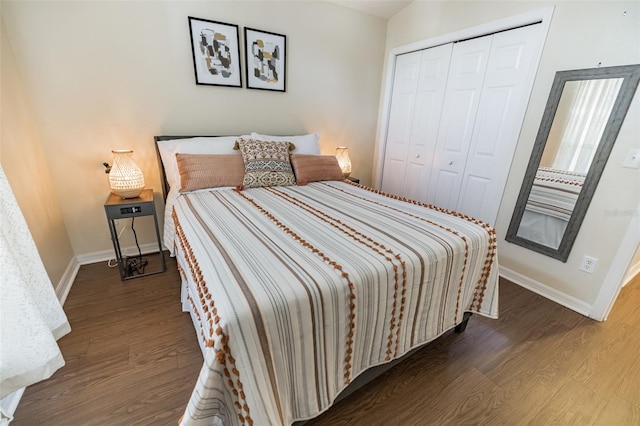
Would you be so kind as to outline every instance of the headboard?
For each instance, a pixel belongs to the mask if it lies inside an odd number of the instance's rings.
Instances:
[[[228,137],[228,135],[207,135],[187,136],[189,135],[173,136],[163,135],[161,136],[154,136],[154,142],[159,168],[160,178],[162,186],[163,199],[165,202],[170,190],[170,186],[167,180],[164,167],[158,146],[158,142],[167,140],[184,139],[200,137],[205,138],[213,138]],[[244,133],[241,135],[249,135],[252,133]],[[210,142],[215,144],[215,141]]]
[[[180,139],[184,139],[198,137],[218,137],[216,136],[168,136],[165,135],[161,136],[154,136],[154,141],[155,149],[158,161],[160,175],[160,179],[162,186],[163,200],[166,201],[170,188],[168,181],[167,181],[162,160],[158,146],[159,141]]]

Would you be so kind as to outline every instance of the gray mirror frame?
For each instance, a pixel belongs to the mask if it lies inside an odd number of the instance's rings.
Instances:
[[[632,65],[564,71],[560,71],[556,73],[530,159],[506,236],[507,241],[559,260],[565,263],[568,258],[614,144],[632,100],[640,79],[640,64]],[[566,81],[620,78],[624,79],[590,167],[561,241],[559,247],[555,249],[517,236],[517,234],[534,180],[558,106]]]

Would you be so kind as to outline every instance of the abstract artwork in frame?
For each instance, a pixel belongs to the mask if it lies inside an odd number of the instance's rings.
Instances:
[[[286,36],[279,34],[248,28],[244,28],[245,42],[245,49],[246,57],[245,59],[247,88],[279,91],[286,92]]]
[[[196,84],[203,85],[242,87],[241,80],[241,72],[239,48],[239,30],[237,25],[230,24],[197,18],[189,17],[189,23]]]

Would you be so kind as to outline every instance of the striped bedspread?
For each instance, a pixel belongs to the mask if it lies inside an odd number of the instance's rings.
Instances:
[[[539,168],[534,179],[534,182],[527,203],[526,209],[532,211],[568,221],[574,209],[575,204],[582,188],[586,175],[547,168]]]
[[[473,219],[395,198],[346,182],[330,181],[298,186],[200,192],[180,196],[174,207],[177,258],[196,327],[204,348],[204,365],[181,422],[185,425],[290,425],[293,421],[311,418],[326,410],[351,380],[370,367],[390,361],[435,338],[462,321],[464,311],[475,312],[496,319],[498,304],[496,237],[493,229]]]

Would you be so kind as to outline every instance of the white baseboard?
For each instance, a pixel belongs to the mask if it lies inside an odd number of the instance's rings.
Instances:
[[[577,312],[585,316],[589,316],[592,310],[592,306],[582,301],[537,281],[503,266],[499,265],[499,272],[500,276],[559,304]]]
[[[115,258],[115,254],[113,249],[109,249],[80,255],[76,256],[78,262],[81,265],[96,263],[105,261],[105,262]],[[146,254],[156,252],[158,251],[158,243],[149,243],[140,245],[141,253]],[[137,247],[133,246],[121,248],[122,253],[128,255],[138,254]]]
[[[628,270],[623,282],[622,287],[626,286],[630,281],[634,279],[636,275],[640,274],[640,262],[638,262],[630,267],[630,269]]]
[[[58,284],[55,288],[55,292],[62,306],[64,304],[79,270],[80,266],[81,266],[76,257],[73,257],[71,260]]]

